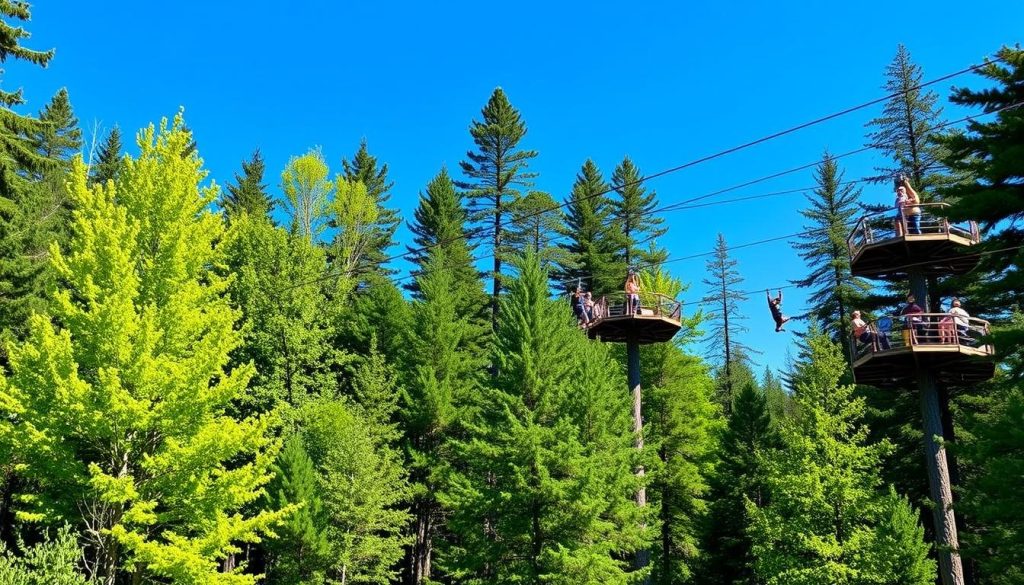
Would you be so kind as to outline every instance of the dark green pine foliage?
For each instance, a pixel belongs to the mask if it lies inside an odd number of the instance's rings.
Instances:
[[[472,417],[472,407],[487,364],[478,339],[490,332],[488,320],[469,317],[455,292],[460,288],[455,271],[443,268],[448,264],[444,248],[434,248],[418,277],[418,298],[412,304],[412,331],[404,360],[405,389],[400,413],[405,435],[405,448],[412,487],[413,542],[406,556],[404,582],[414,585],[434,578],[433,561],[436,542],[444,529],[445,515],[436,494],[444,488],[444,476],[441,471],[451,456],[450,439],[461,436],[461,422]],[[478,280],[475,284],[476,292],[486,300]]]
[[[100,146],[90,170],[90,183],[105,183],[116,178],[122,162],[122,148],[121,133],[118,126],[114,126]]]
[[[288,438],[273,467],[274,478],[267,487],[267,504],[273,509],[282,509],[291,505],[300,506],[275,530],[277,537],[266,542],[268,582],[284,585],[304,585],[308,583],[322,583],[329,564],[330,544],[326,536],[325,525],[326,520],[320,495],[317,471],[304,446],[302,435],[295,434]]]
[[[632,470],[637,458],[630,427],[628,395],[621,391],[621,373],[602,344],[591,344],[577,330],[559,302],[548,298],[548,279],[535,257],[527,254],[503,299],[494,352],[499,374],[481,392],[479,414],[466,422],[468,438],[455,441],[440,499],[450,513],[448,524],[451,533],[439,561],[454,582],[475,585],[486,583],[599,583],[613,585],[635,582],[626,559],[635,551],[650,544],[649,518],[631,500],[639,482]]]
[[[74,114],[66,88],[61,88],[39,114],[39,120],[44,123],[39,132],[33,134],[32,142],[38,153],[45,158],[63,162],[65,171],[70,168],[70,162],[73,156],[79,153],[82,147],[82,132],[78,125],[78,121]]]
[[[612,219],[612,204],[607,194],[610,190],[596,164],[588,158],[578,173],[569,198],[562,232],[568,241],[559,245],[571,255],[556,271],[555,290],[574,290],[579,282],[585,290],[591,291],[597,296],[622,291],[626,276],[626,266],[621,257],[623,242],[620,231]]]
[[[709,349],[707,354],[719,368],[717,377],[721,381],[717,389],[718,400],[727,414],[731,411],[731,404],[737,388],[734,384],[736,369],[741,368],[749,372],[749,357],[752,350],[740,342],[738,335],[749,330],[740,323],[746,318],[739,311],[739,303],[748,300],[746,294],[740,289],[743,279],[736,268],[738,262],[730,258],[729,251],[724,235],[719,233],[713,256],[706,263],[708,275],[702,282],[709,290],[700,302],[707,308],[708,332],[703,341]]]
[[[529,161],[537,156],[537,151],[520,149],[519,142],[526,136],[527,128],[518,110],[512,106],[503,90],[498,86],[481,112],[482,120],[472,120],[469,130],[477,150],[467,152],[467,160],[460,162],[460,167],[467,180],[457,182],[455,186],[466,190],[471,202],[472,219],[478,226],[473,235],[489,238],[493,255],[492,316],[492,328],[496,328],[500,294],[502,287],[502,268],[508,245],[506,241],[510,212],[520,197],[519,187],[530,187],[536,174],[527,171]]]
[[[847,355],[852,332],[850,312],[860,309],[869,285],[865,280],[851,276],[849,249],[846,241],[860,211],[858,201],[862,191],[854,185],[843,181],[844,174],[839,168],[834,158],[826,151],[813,175],[817,186],[811,195],[806,196],[809,206],[800,212],[808,222],[803,227],[803,233],[793,245],[807,265],[810,272],[804,279],[793,281],[798,287],[812,289],[808,302],[812,306],[807,315],[820,323],[833,340],[842,344]]]
[[[512,210],[508,239],[509,246],[515,254],[522,256],[528,252],[533,253],[547,270],[560,266],[572,266],[572,259],[570,254],[555,241],[560,238],[564,217],[561,208],[547,192],[532,191],[519,200]]]
[[[748,533],[749,519],[746,509],[747,500],[760,509],[768,503],[765,462],[778,457],[782,442],[777,430],[779,422],[773,418],[767,395],[752,384],[745,384],[736,396],[733,409],[721,438],[719,462],[712,480],[711,507],[708,522],[706,570],[709,585],[756,585],[760,583],[753,569],[752,543]]]
[[[388,276],[394,274],[395,270],[386,268],[384,264],[388,259],[388,251],[394,244],[394,235],[401,221],[398,211],[387,207],[394,183],[388,179],[388,164],[378,165],[377,158],[369,153],[365,138],[351,160],[342,159],[344,177],[350,181],[360,181],[366,186],[367,192],[377,206],[378,214],[366,252],[360,260],[356,268],[358,274],[364,275],[373,273]]]
[[[767,407],[773,421],[776,425],[793,414],[793,405],[789,395],[785,392],[781,378],[768,366],[766,366],[761,380],[760,387],[767,401]]]
[[[235,183],[227,185],[221,201],[221,205],[228,220],[244,213],[256,216],[267,216],[273,208],[273,200],[267,192],[264,182],[265,162],[258,148],[248,161],[242,161],[242,174],[235,173]]]
[[[31,137],[44,131],[47,125],[38,119],[16,113],[11,108],[25,103],[21,89],[12,92],[0,90],[0,216],[12,214],[18,197],[28,188],[27,175],[38,174],[55,165],[54,161],[34,148]],[[15,0],[0,0],[0,63],[12,59],[23,60],[45,68],[55,51],[36,51],[22,46],[21,42],[31,34],[20,25],[30,20],[31,15],[28,3]]]
[[[668,230],[662,226],[664,219],[653,214],[658,205],[655,191],[648,192],[645,186],[641,183],[642,174],[627,155],[612,174],[611,182],[618,197],[612,201],[612,216],[622,232],[624,246],[622,252],[624,261],[627,266],[657,264],[664,261],[667,254],[663,251],[653,251],[649,249],[656,245],[656,241]]]

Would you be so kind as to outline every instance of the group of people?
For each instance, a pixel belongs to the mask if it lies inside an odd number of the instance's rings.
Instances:
[[[970,334],[969,321],[970,315],[962,306],[960,299],[954,298],[949,309],[943,318],[934,323],[926,322],[923,308],[916,303],[916,296],[910,293],[900,314],[904,319],[904,343],[908,345],[924,343],[956,343],[968,345],[974,342]],[[852,315],[853,337],[864,344],[876,344],[879,350],[890,350],[891,344],[886,331],[872,330],[862,318],[860,311],[853,311]]]
[[[897,180],[895,205],[896,213],[896,230],[897,236],[904,236],[904,226],[908,234],[921,235],[921,202],[919,194],[913,189],[908,178],[901,174]]]
[[[589,327],[593,321],[601,317],[602,306],[595,302],[590,291],[583,291],[582,284],[578,284],[571,296],[572,309],[580,327],[585,328]],[[624,314],[640,314],[641,310],[640,297],[640,285],[638,273],[631,269],[627,275],[624,288],[626,302]]]

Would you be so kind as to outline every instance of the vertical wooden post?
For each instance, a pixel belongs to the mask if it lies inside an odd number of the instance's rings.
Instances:
[[[633,338],[626,342],[627,356],[627,379],[629,388],[632,394],[633,402],[633,426],[635,437],[635,445],[638,451],[643,449],[643,435],[642,396],[640,374],[640,356],[639,343]],[[635,557],[634,568],[642,569],[648,566],[650,561],[650,551],[645,549],[637,552]],[[646,507],[646,490],[642,485],[636,492],[636,502],[638,507]],[[644,467],[640,465],[636,470],[637,477],[643,477],[645,473]],[[650,580],[648,576],[643,580],[644,585],[650,584]]]
[[[963,569],[960,557],[957,530],[954,512],[950,478],[946,452],[942,444],[943,431],[940,400],[934,376],[928,369],[918,367],[917,377],[923,424],[925,456],[929,482],[930,494],[935,506],[933,512],[940,575],[943,585],[964,585]],[[926,280],[922,270],[916,269],[910,273],[910,288],[917,300],[925,304],[924,311],[929,312]]]

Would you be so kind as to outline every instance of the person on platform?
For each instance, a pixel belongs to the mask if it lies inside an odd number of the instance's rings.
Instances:
[[[783,297],[781,290],[777,290],[778,294],[776,298],[772,298],[768,289],[766,289],[766,294],[768,305],[772,315],[772,317],[776,324],[776,332],[784,331],[781,327],[792,318],[784,316],[781,310],[781,306]]]
[[[867,323],[861,317],[861,311],[853,311],[852,315],[853,337],[864,344],[875,344],[877,341],[876,349],[885,350],[891,349],[888,337],[870,330]]]
[[[905,330],[913,333],[909,339],[911,343],[919,343],[923,342],[925,334],[925,325],[922,316],[924,312],[922,308],[916,304],[916,297],[912,294],[907,295],[907,304],[901,311],[900,315],[905,317]]]
[[[952,302],[952,306],[948,312],[954,321],[958,336],[961,344],[971,344],[973,341],[969,335],[969,320],[970,316],[968,312],[962,308],[960,299],[954,298]]]
[[[638,275],[633,270],[629,270],[625,284],[624,289],[626,297],[626,304],[627,314],[640,314],[640,287]]]

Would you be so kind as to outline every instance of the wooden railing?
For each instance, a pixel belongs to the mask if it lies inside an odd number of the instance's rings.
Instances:
[[[916,236],[945,235],[955,235],[969,239],[973,243],[980,242],[980,234],[977,223],[973,221],[951,222],[937,211],[949,205],[945,203],[923,203],[916,206],[921,208],[920,221],[916,227],[909,214],[897,213],[895,209],[866,215],[859,220],[851,232],[847,240],[850,256],[854,257],[866,246],[876,243],[906,237],[912,239]]]
[[[640,302],[639,313],[633,314],[661,316],[676,320],[681,320],[681,302],[659,293],[647,293],[639,292]],[[628,300],[624,292],[604,296],[595,301],[593,314],[590,318],[590,326],[596,325],[601,319],[608,318],[623,317],[628,315]]]
[[[913,346],[960,346],[983,349],[988,353],[993,353],[992,347],[983,344],[980,339],[989,334],[990,326],[988,321],[972,317],[958,317],[945,313],[919,313],[915,314],[881,317],[867,324],[868,338],[855,337],[852,341],[851,353],[855,361],[871,353],[883,353]]]

